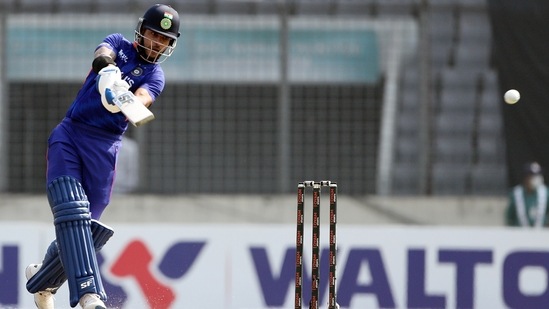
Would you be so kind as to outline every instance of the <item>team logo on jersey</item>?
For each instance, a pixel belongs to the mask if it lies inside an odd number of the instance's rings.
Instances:
[[[142,75],[143,71],[144,70],[140,67],[138,67],[134,68],[131,72],[131,75],[135,76],[139,76]]]

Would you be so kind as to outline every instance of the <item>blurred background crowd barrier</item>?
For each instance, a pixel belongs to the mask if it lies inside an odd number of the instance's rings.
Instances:
[[[340,183],[341,193],[352,195],[503,195],[507,189],[506,166],[497,75],[491,63],[491,35],[487,4],[483,1],[450,0],[357,0],[285,1],[178,0],[165,2],[179,10],[182,18],[181,37],[174,55],[163,64],[167,79],[166,89],[152,108],[158,119],[144,127],[129,129],[122,150],[116,190],[126,192],[177,194],[186,193],[288,193],[303,179],[333,179]],[[0,191],[19,193],[41,193],[44,189],[46,139],[50,131],[62,118],[89,70],[94,49],[106,35],[118,31],[131,40],[138,17],[153,2],[141,0],[0,0],[0,7],[0,156]]]

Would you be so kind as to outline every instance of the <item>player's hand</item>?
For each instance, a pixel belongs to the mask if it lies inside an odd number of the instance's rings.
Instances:
[[[112,88],[114,82],[121,79],[121,72],[119,68],[113,65],[110,65],[100,70],[96,79],[96,85],[98,92],[103,93],[106,88]]]
[[[127,92],[129,90],[130,86],[125,80],[115,80],[111,89],[115,91],[117,95],[123,93]]]
[[[96,79],[96,84],[97,90],[101,96],[101,101],[103,105],[109,112],[114,113],[120,112],[120,109],[115,105],[109,102],[107,96],[107,90],[114,89],[114,84],[121,82],[121,72],[119,68],[113,65],[108,65],[108,66],[100,70]],[[120,83],[120,87],[124,87],[124,84]]]

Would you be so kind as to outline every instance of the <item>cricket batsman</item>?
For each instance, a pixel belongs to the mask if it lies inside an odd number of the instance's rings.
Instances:
[[[115,174],[115,168],[122,137],[129,123],[138,126],[155,118],[148,108],[162,92],[165,84],[164,72],[159,64],[173,53],[178,38],[180,22],[178,12],[168,5],[156,4],[148,9],[138,21],[133,42],[117,33],[109,35],[96,47],[92,63],[92,67],[76,97],[70,106],[64,118],[52,131],[48,140],[47,159],[47,195],[53,216],[56,238],[49,246],[42,263],[29,265],[25,270],[28,292],[33,293],[36,306],[41,309],[54,309],[53,295],[64,282],[68,281],[71,308],[79,305],[85,309],[106,309],[105,302],[107,298],[97,264],[96,254],[113,234],[114,230],[98,221],[110,200]]]

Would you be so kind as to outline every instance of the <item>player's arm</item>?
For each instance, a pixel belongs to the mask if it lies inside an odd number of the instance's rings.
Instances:
[[[95,51],[94,55],[94,59],[92,63],[92,69],[95,73],[99,73],[102,69],[111,64],[115,66],[114,58],[115,60],[116,56],[115,52],[111,49],[105,46],[101,46]]]
[[[143,88],[138,88],[134,93],[137,98],[147,107],[150,107],[153,102],[153,98],[152,97],[149,93],[147,89]]]
[[[93,69],[97,73],[102,69],[110,64],[115,64],[114,60],[116,56],[115,52],[111,49],[105,46],[101,46],[96,50],[94,54]],[[146,88],[138,88],[134,93],[138,100],[144,104],[147,108],[153,103],[153,99],[149,93]]]

